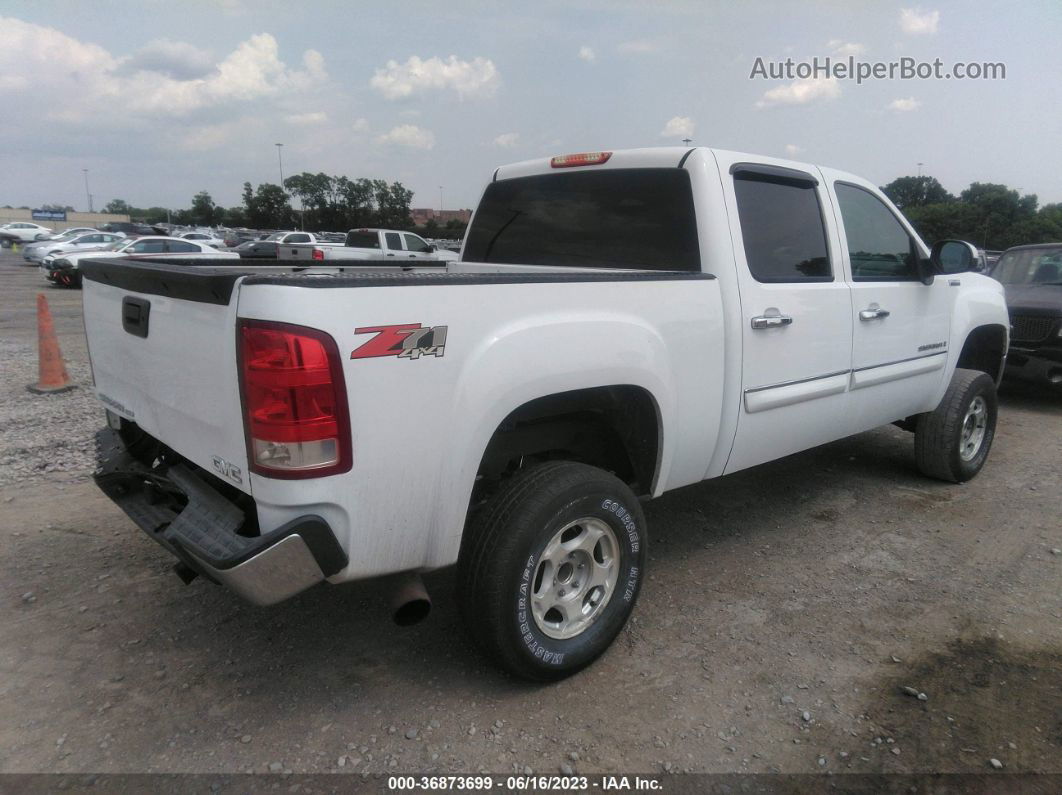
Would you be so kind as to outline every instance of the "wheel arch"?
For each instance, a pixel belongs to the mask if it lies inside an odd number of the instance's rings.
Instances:
[[[528,400],[507,414],[493,431],[479,461],[471,505],[475,505],[496,484],[522,467],[527,460],[572,460],[593,465],[614,473],[638,494],[651,494],[660,472],[663,447],[663,424],[659,403],[647,388],[631,384],[615,384],[559,392]]]
[[[1007,349],[1008,335],[1006,326],[996,323],[989,323],[973,327],[967,334],[957,359],[956,367],[984,372],[990,376],[998,386],[1002,378]]]

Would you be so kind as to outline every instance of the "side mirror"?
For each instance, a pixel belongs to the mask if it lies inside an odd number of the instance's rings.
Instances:
[[[972,244],[964,241],[947,239],[935,242],[932,248],[929,263],[933,272],[943,274],[954,274],[966,272],[974,269],[979,261],[978,249]]]
[[[429,245],[427,251],[430,253],[434,253],[437,251],[437,247],[434,245]]]

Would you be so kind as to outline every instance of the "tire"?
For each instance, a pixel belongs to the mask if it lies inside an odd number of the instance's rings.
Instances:
[[[646,549],[645,520],[639,501],[623,482],[605,471],[583,464],[563,461],[539,464],[514,476],[482,508],[466,534],[459,564],[460,603],[467,628],[484,651],[510,673],[531,681],[561,680],[587,666],[606,650],[624,626],[637,600],[645,570]]]
[[[927,476],[956,483],[962,483],[975,477],[984,465],[994,438],[998,411],[998,403],[994,380],[983,372],[965,369],[957,369],[941,402],[934,411],[919,416],[915,436],[915,455],[918,469]]]

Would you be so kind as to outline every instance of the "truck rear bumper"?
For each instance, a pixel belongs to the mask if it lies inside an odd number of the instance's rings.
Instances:
[[[315,515],[301,516],[268,533],[252,536],[239,534],[246,522],[245,510],[222,494],[189,464],[177,463],[164,467],[148,467],[130,453],[118,432],[108,427],[97,432],[97,469],[93,476],[100,489],[113,500],[146,534],[195,571],[223,585],[257,606],[280,602],[342,570],[349,560],[326,521]]]

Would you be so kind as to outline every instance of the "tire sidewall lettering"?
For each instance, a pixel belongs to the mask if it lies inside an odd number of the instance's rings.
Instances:
[[[637,520],[621,501],[611,497],[586,497],[575,500],[557,511],[540,538],[538,545],[543,546],[562,524],[580,515],[597,517],[609,523],[621,545],[621,572],[610,601],[594,623],[576,637],[560,640],[548,637],[539,630],[532,613],[531,594],[541,549],[532,550],[526,557],[516,582],[514,625],[523,651],[540,663],[558,667],[572,662],[571,658],[581,656],[587,649],[586,639],[598,632],[616,616],[616,606],[623,604],[626,611],[637,596],[644,567],[641,563],[642,538]]]

